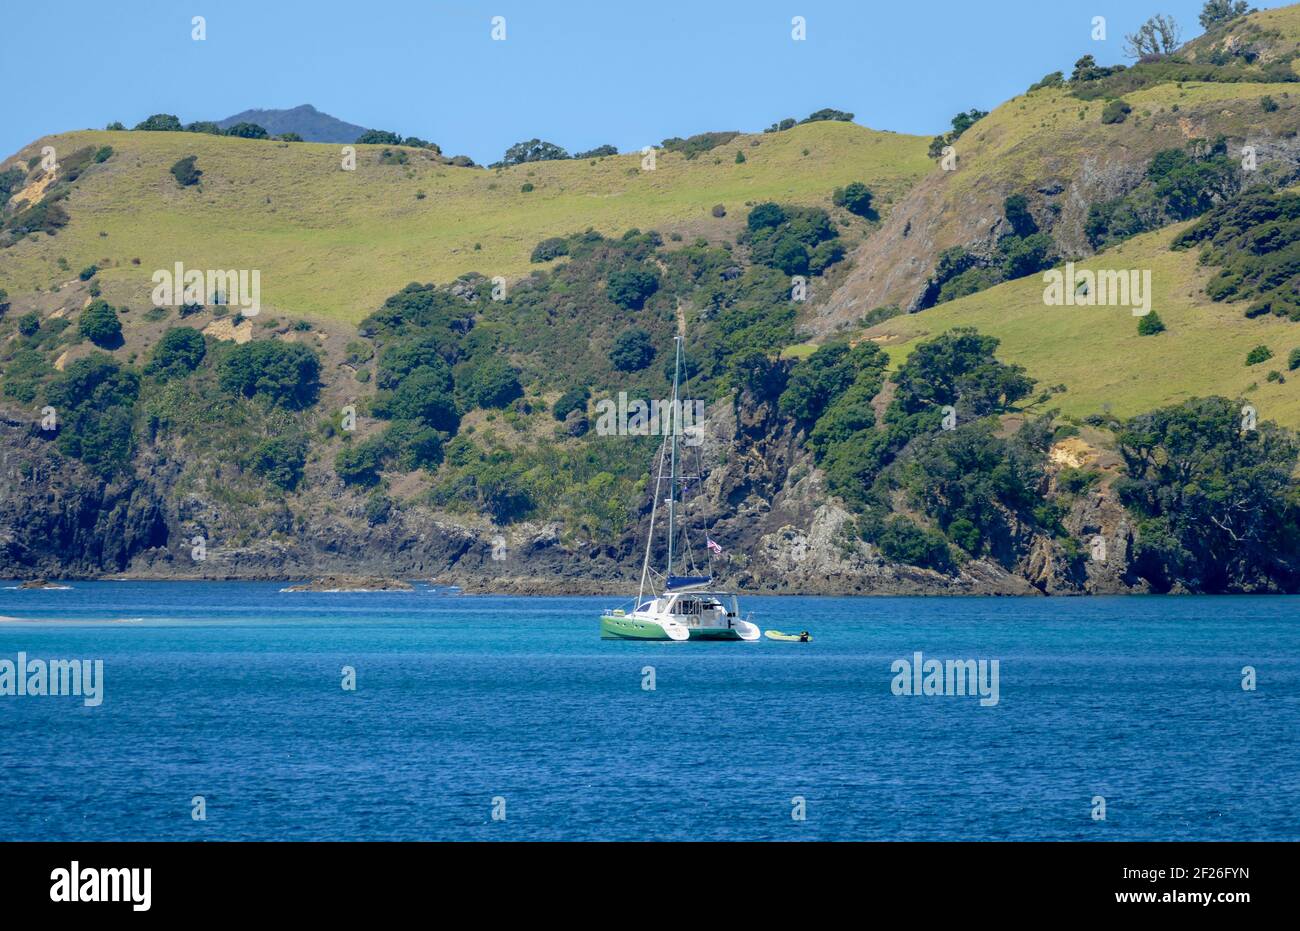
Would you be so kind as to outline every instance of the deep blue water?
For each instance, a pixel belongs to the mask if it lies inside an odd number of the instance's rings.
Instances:
[[[1300,599],[1286,597],[1029,599],[877,598],[748,598],[741,604],[763,628],[813,631],[814,643],[629,643],[598,640],[597,614],[618,599],[367,594],[287,594],[276,583],[99,583],[46,592],[1,591],[0,657],[103,659],[105,701],[92,709],[75,697],[0,696],[0,839],[1300,839]],[[987,708],[971,697],[892,695],[891,662],[920,650],[927,658],[1000,660],[1000,702]],[[1257,668],[1258,690],[1243,691],[1241,669]],[[190,818],[195,795],[206,798],[207,822]],[[341,689],[342,666],[357,670],[356,691]],[[1093,796],[1106,797],[1106,821],[1091,818]],[[793,797],[806,798],[806,821],[791,819]],[[505,798],[505,821],[490,818],[493,797]],[[642,689],[644,666],[655,667],[656,690]]]

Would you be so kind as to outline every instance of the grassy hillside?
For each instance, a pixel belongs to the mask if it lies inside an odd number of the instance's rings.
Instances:
[[[1182,58],[1208,62],[1209,53],[1227,45],[1259,54],[1254,65],[1244,66],[1236,56],[1216,72],[1208,63],[1201,67],[1217,81],[1167,79],[1134,67],[1111,80],[1049,86],[1013,97],[966,130],[953,144],[958,157],[956,171],[933,170],[897,205],[879,231],[859,248],[854,270],[817,325],[822,334],[852,324],[874,308],[895,303],[907,308],[919,300],[943,250],[960,246],[981,254],[991,253],[1007,227],[1002,215],[1005,197],[1024,194],[1039,227],[1051,234],[1062,256],[1084,257],[1094,251],[1084,231],[1090,205],[1126,194],[1140,179],[1153,155],[1160,150],[1185,146],[1192,140],[1226,137],[1234,157],[1244,143],[1257,147],[1260,177],[1292,178],[1300,165],[1300,83],[1279,82],[1266,65],[1283,63],[1294,73],[1300,60],[1290,60],[1300,40],[1300,4],[1243,17],[1189,44]],[[1103,115],[1111,96],[1123,99],[1132,109],[1123,122],[1103,123]],[[1069,79],[1072,62],[1057,63]]]
[[[1127,307],[1048,307],[1043,302],[1044,285],[1040,274],[1018,280],[914,314],[894,318],[865,332],[867,337],[884,345],[897,366],[920,340],[958,326],[970,326],[1001,339],[999,358],[1024,365],[1043,389],[1062,383],[1068,389],[1048,402],[1067,414],[1081,417],[1108,409],[1118,416],[1129,416],[1195,396],[1245,397],[1257,408],[1261,419],[1272,419],[1293,428],[1300,428],[1300,373],[1286,373],[1287,355],[1300,344],[1300,326],[1283,318],[1269,316],[1251,320],[1243,318],[1243,303],[1214,303],[1203,293],[1204,284],[1213,272],[1197,265],[1197,250],[1169,251],[1169,243],[1186,223],[1134,239],[1078,265],[1078,269],[1152,269],[1153,305],[1167,331],[1153,336],[1138,336],[1137,319]],[[1244,358],[1253,347],[1267,344],[1275,356],[1266,362],[1247,368]],[[1285,384],[1265,381],[1272,368],[1289,376]]]
[[[818,122],[779,133],[744,136],[692,160],[660,151],[655,172],[641,171],[639,154],[597,160],[534,163],[497,171],[447,166],[412,148],[406,165],[381,164],[382,146],[358,146],[356,171],[342,171],[339,145],[248,140],[190,133],[72,132],[39,140],[17,155],[25,161],[47,144],[66,154],[85,146],[113,146],[114,155],[82,176],[65,205],[72,221],[52,238],[41,233],[0,252],[0,280],[12,295],[53,287],[70,277],[57,263],[61,257],[73,271],[96,262],[107,293],[121,300],[145,301],[152,271],[180,261],[193,268],[260,268],[264,308],[274,313],[303,313],[357,322],[410,280],[446,282],[468,271],[511,277],[529,272],[529,253],[538,241],[587,229],[615,235],[633,227],[714,239],[732,238],[743,222],[746,201],[827,204],[833,188],[858,179],[869,184],[884,205],[899,198],[918,177],[931,170],[924,139],[834,122]],[[168,172],[171,164],[192,153],[204,174],[200,186],[182,189]],[[721,220],[710,214],[719,202],[729,213]]]

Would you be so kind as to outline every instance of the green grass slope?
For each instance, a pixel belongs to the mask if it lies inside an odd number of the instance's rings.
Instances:
[[[446,166],[413,149],[406,165],[381,164],[382,146],[358,146],[356,171],[340,170],[340,146],[218,137],[203,134],[83,131],[39,139],[4,165],[11,166],[52,144],[59,153],[111,144],[114,157],[86,172],[65,202],[72,221],[53,237],[39,233],[0,252],[0,280],[13,296],[53,287],[70,277],[57,263],[61,257],[73,271],[95,262],[108,293],[133,301],[147,300],[152,272],[181,260],[189,268],[260,268],[264,309],[358,321],[409,281],[447,281],[469,271],[512,277],[528,273],[530,251],[540,239],[587,229],[617,235],[630,228],[720,239],[734,236],[750,202],[769,201],[826,205],[833,188],[858,179],[867,183],[885,206],[896,200],[930,167],[925,139],[821,121],[776,134],[744,135],[692,160],[660,150],[655,171],[641,171],[639,153],[585,161],[533,163],[497,171]],[[192,153],[204,174],[200,186],[181,189],[168,171],[173,162]],[[729,215],[717,220],[709,211],[721,202]]]
[[[1170,251],[1168,245],[1185,223],[1133,239],[1076,266],[1080,269],[1151,269],[1154,298],[1152,305],[1167,329],[1154,336],[1138,336],[1137,319],[1127,307],[1056,307],[1044,305],[1042,275],[1027,277],[914,314],[894,318],[865,332],[865,337],[882,343],[897,366],[920,340],[958,326],[972,326],[1001,340],[999,358],[1024,365],[1042,390],[1063,383],[1067,390],[1048,403],[1077,418],[1108,409],[1118,416],[1130,416],[1195,396],[1220,395],[1245,399],[1257,409],[1259,417],[1300,429],[1300,372],[1286,373],[1287,355],[1300,344],[1300,326],[1280,317],[1243,318],[1244,303],[1214,303],[1203,293],[1204,284],[1213,271],[1197,265],[1198,250]],[[1272,349],[1273,359],[1247,368],[1246,353],[1262,343]],[[1266,381],[1267,372],[1275,369],[1288,376],[1285,384]]]
[[[1079,99],[1070,86],[1043,88],[1008,99],[956,140],[957,170],[943,172],[938,164],[899,202],[879,231],[859,248],[852,273],[814,326],[818,336],[852,325],[873,308],[896,303],[906,308],[921,295],[943,249],[958,246],[989,253],[1003,231],[1002,202],[1013,193],[1026,195],[1041,228],[1049,229],[1062,255],[1080,257],[1093,252],[1084,230],[1090,204],[1123,195],[1141,175],[1155,152],[1184,146],[1194,139],[1228,138],[1234,155],[1245,142],[1258,147],[1261,175],[1288,175],[1295,161],[1296,133],[1300,125],[1300,83],[1269,83],[1259,67],[1260,79],[1235,82],[1169,81],[1129,91],[1113,88],[1133,108],[1126,121],[1106,125],[1101,121],[1108,99]],[[1300,39],[1299,4],[1246,16],[1189,44],[1187,57],[1195,59],[1236,41],[1258,49],[1261,63],[1292,55]],[[1277,108],[1267,111],[1261,103],[1270,96]],[[1071,62],[1058,63],[1069,77]]]

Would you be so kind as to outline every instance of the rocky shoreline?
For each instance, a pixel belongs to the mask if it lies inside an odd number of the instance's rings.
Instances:
[[[330,574],[316,577],[308,582],[295,581],[310,573],[262,571],[239,574],[223,574],[145,571],[95,575],[67,575],[62,581],[207,582],[235,581],[281,583],[283,592],[347,593],[414,592],[421,586],[440,589],[456,587],[465,595],[610,596],[631,597],[637,590],[639,579],[598,579],[544,575],[486,576],[460,571],[429,577],[410,576],[403,578]],[[1043,597],[1051,595],[1086,595],[1100,592],[1078,591],[1043,591],[1015,575],[988,571],[992,566],[969,567],[958,576],[947,576],[926,570],[893,571],[874,575],[843,575],[832,578],[802,578],[782,584],[756,584],[751,578],[718,577],[716,587],[743,595],[784,596],[807,595],[827,596],[934,597]],[[19,588],[61,588],[61,583],[20,583]],[[1135,588],[1108,593],[1143,593]]]
[[[313,592],[332,593],[355,592],[412,592],[415,588],[408,582],[392,578],[372,577],[323,576],[309,582],[292,585],[282,589],[283,592]]]
[[[0,575],[20,579],[273,581],[303,591],[409,590],[389,583],[398,579],[457,587],[469,594],[632,596],[637,593],[648,525],[648,507],[617,536],[597,540],[555,521],[537,520],[498,526],[481,515],[448,515],[413,500],[378,526],[366,521],[364,500],[324,481],[270,511],[231,511],[198,494],[177,489],[175,464],[157,460],[131,476],[104,483],[34,439],[23,425],[0,422],[17,479],[0,499]],[[851,532],[852,514],[830,497],[800,436],[767,405],[718,403],[713,406],[704,440],[707,460],[720,463],[704,479],[695,518],[725,550],[711,565],[718,588],[748,595],[1020,596],[1145,593],[1149,587],[1132,572],[1134,534],[1126,513],[1104,483],[1078,498],[1062,523],[1076,539],[1104,540],[1109,557],[1102,562],[1065,551],[1058,541],[1008,517],[1006,535],[991,541],[991,553],[944,573],[891,561]],[[1070,464],[1087,465],[1097,453],[1085,450]],[[663,564],[663,546],[656,542],[651,564]]]

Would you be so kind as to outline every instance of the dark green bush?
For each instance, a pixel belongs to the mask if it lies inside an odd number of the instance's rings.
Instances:
[[[900,515],[893,515],[886,522],[884,528],[876,542],[885,556],[894,561],[944,572],[952,570],[952,559],[946,538],[940,532],[920,527],[909,519]]]
[[[392,132],[372,129],[368,129],[354,141],[358,144],[393,145],[402,145],[402,137],[398,134]]]
[[[184,130],[177,116],[169,114],[155,114],[135,126],[134,131],[171,131],[178,132]]]
[[[561,237],[552,237],[538,243],[534,248],[530,256],[530,261],[534,263],[546,262],[569,254],[569,245],[567,240]]]
[[[1258,345],[1251,350],[1247,355],[1245,365],[1252,366],[1263,362],[1272,358],[1273,354],[1267,345]]]
[[[608,355],[610,363],[614,368],[628,372],[641,370],[650,364],[656,353],[650,334],[643,329],[635,328],[624,331],[619,335]]]
[[[47,387],[47,401],[57,410],[61,423],[57,445],[64,454],[80,459],[101,476],[110,476],[129,466],[134,448],[134,408],[139,395],[139,378],[134,372],[121,367],[109,357],[98,352],[75,361]]]
[[[853,182],[845,187],[835,189],[832,196],[832,201],[835,206],[841,207],[856,215],[866,218],[875,219],[877,215],[872,206],[874,194],[863,182]]]
[[[196,165],[197,156],[189,155],[177,161],[170,170],[179,185],[183,187],[197,184],[203,173]]]
[[[28,348],[15,352],[5,365],[3,372],[3,395],[27,404],[34,400],[44,379],[50,375],[53,370],[39,350]]]
[[[335,471],[347,485],[373,486],[378,483],[387,445],[381,437],[373,437],[363,441],[355,441],[345,444],[335,458]]]
[[[590,391],[584,387],[577,387],[568,390],[557,399],[552,411],[554,419],[562,422],[567,419],[570,412],[576,410],[585,412],[590,398]]]
[[[190,327],[174,327],[167,330],[154,348],[151,360],[145,368],[145,373],[163,380],[185,377],[200,365],[206,354],[206,345],[202,332]]]
[[[302,436],[293,437],[272,437],[259,444],[253,450],[250,464],[252,469],[273,485],[287,491],[295,489],[301,480],[308,450],[307,441]]]
[[[233,137],[252,139],[266,139],[269,135],[266,129],[259,125],[249,122],[241,122],[233,125],[225,131],[225,135]]]
[[[1132,109],[1131,105],[1122,99],[1118,98],[1109,102],[1103,110],[1102,116],[1101,120],[1103,124],[1116,124],[1124,122]]]
[[[684,139],[680,137],[673,137],[663,140],[662,146],[666,151],[682,153],[686,159],[691,160],[719,146],[729,143],[740,134],[735,131],[722,131],[697,134]]]
[[[404,376],[390,398],[385,401],[376,400],[375,413],[390,419],[412,421],[446,432],[455,432],[459,424],[460,414],[455,401],[451,372],[441,360],[434,360],[434,364],[420,366]]]
[[[122,329],[116,312],[104,299],[96,299],[82,311],[79,321],[79,333],[101,348],[115,348],[122,343]]]
[[[504,166],[508,166],[540,161],[569,159],[569,155],[561,146],[535,138],[517,143],[507,149],[500,164]]]
[[[248,398],[258,398],[287,409],[302,409],[315,404],[318,396],[320,364],[317,354],[307,346],[270,339],[252,341],[232,348],[219,365],[219,384],[228,393]]]
[[[1164,331],[1166,328],[1158,313],[1154,310],[1139,318],[1137,329],[1139,335],[1144,336],[1154,335]]]
[[[504,358],[493,356],[481,362],[473,369],[465,389],[467,398],[473,405],[482,408],[504,408],[517,398],[522,396],[523,390],[518,378],[518,373]]]
[[[657,274],[648,270],[637,268],[618,270],[609,276],[606,286],[606,294],[611,301],[627,309],[640,309],[648,298],[658,290],[660,282]]]

